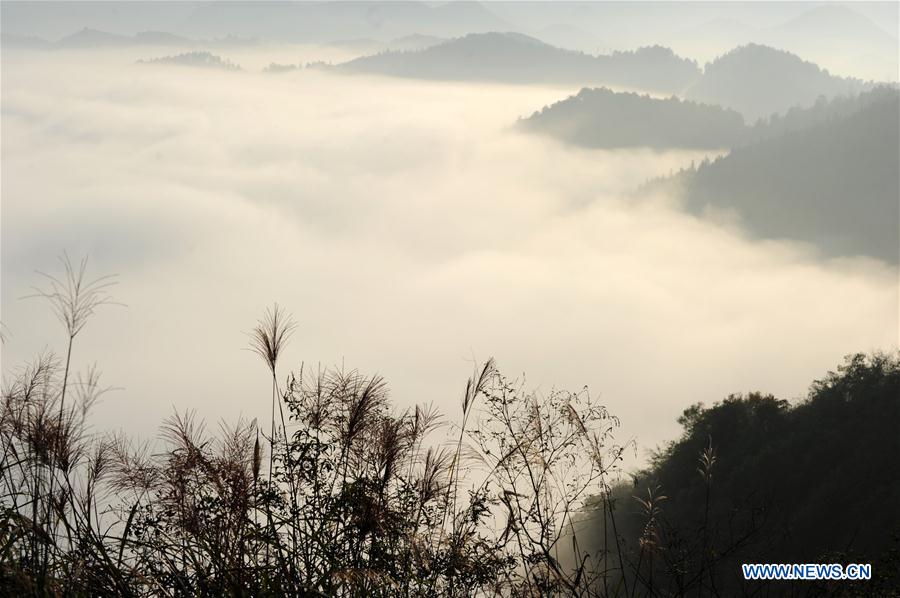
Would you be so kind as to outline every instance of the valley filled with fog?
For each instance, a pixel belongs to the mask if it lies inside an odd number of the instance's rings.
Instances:
[[[640,454],[677,433],[676,417],[686,405],[756,388],[792,399],[804,396],[808,382],[849,353],[897,346],[898,288],[896,264],[865,256],[822,256],[808,242],[754,238],[728,217],[708,218],[685,211],[675,193],[662,187],[638,194],[647,182],[727,153],[727,149],[584,148],[516,128],[516,120],[579,91],[577,85],[436,81],[302,69],[281,73],[262,72],[268,63],[342,62],[354,54],[327,46],[278,44],[220,52],[243,69],[239,71],[136,62],[178,52],[157,47],[98,48],[56,52],[18,48],[3,53],[3,367],[10,370],[63,337],[46,304],[25,297],[41,279],[34,271],[55,272],[58,254],[90,255],[90,272],[119,275],[113,296],[127,307],[105,307],[80,338],[76,368],[99,362],[110,391],[97,408],[93,426],[150,437],[171,409],[193,409],[210,420],[266,416],[266,371],[246,348],[247,334],[264,307],[275,301],[293,313],[299,326],[281,368],[341,365],[384,375],[400,408],[431,401],[452,420],[472,362],[494,356],[507,375],[527,374],[528,386],[543,391],[588,385],[623,423],[622,438],[636,438]]]
[[[25,596],[658,596],[888,596],[900,589],[900,475],[900,138],[899,3],[869,2],[616,2],[338,1],[4,2],[0,5],[0,589]]]

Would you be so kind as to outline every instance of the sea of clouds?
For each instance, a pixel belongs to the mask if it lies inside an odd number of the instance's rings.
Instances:
[[[76,341],[75,367],[97,362],[112,387],[95,411],[94,427],[151,436],[171,409],[193,409],[208,420],[266,416],[268,398],[265,366],[246,348],[246,333],[274,300],[292,312],[298,325],[281,370],[335,365],[385,375],[399,408],[431,401],[453,420],[473,362],[495,356],[502,370],[540,392],[587,385],[623,421],[619,439],[637,438],[640,453],[679,433],[675,418],[694,401],[714,402],[733,392],[761,390],[794,400],[847,353],[898,346],[898,279],[896,269],[868,258],[821,260],[810,248],[789,242],[751,240],[729,224],[698,219],[680,211],[675,198],[634,196],[640,184],[704,158],[701,152],[603,151],[576,149],[514,131],[515,120],[578,89],[432,82],[330,74],[309,69],[274,75],[260,72],[265,63],[341,58],[332,51],[300,46],[228,53],[245,68],[240,73],[134,62],[164,54],[159,49],[59,52],[4,51],[2,62],[2,366],[5,376],[43,349],[63,350],[64,334],[45,304],[25,297],[42,278],[34,271],[58,272],[58,254],[91,255],[90,272],[119,274],[114,297],[128,307],[104,307]]]

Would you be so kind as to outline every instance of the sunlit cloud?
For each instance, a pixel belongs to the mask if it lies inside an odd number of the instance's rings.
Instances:
[[[266,413],[265,371],[246,350],[246,335],[264,307],[276,301],[293,311],[299,327],[283,363],[342,364],[385,374],[400,406],[431,400],[453,417],[472,360],[494,356],[509,375],[525,372],[531,387],[592,387],[645,448],[677,433],[676,415],[688,404],[757,388],[794,399],[847,352],[897,346],[898,280],[893,268],[869,259],[819,260],[809,248],[787,242],[749,240],[738,229],[683,214],[672,198],[634,196],[642,182],[704,158],[701,152],[601,151],[574,149],[513,130],[514,120],[578,90],[566,88],[443,83],[332,75],[304,70],[275,75],[258,72],[274,55],[229,55],[246,70],[232,73],[133,62],[147,53],[5,53],[3,60],[2,199],[2,320],[12,333],[3,350],[3,369],[12,367],[61,336],[43,305],[20,299],[34,282],[33,270],[50,268],[58,252],[90,253],[95,273],[118,272],[117,298],[129,308],[101,313],[85,332],[76,366],[97,360],[120,391],[107,396],[97,412],[97,426],[150,434],[172,407],[195,408],[210,419]],[[267,49],[284,63],[317,59],[313,48]]]

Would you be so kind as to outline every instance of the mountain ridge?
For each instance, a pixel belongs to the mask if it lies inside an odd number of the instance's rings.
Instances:
[[[602,86],[601,88],[582,88],[578,93],[535,112],[517,123],[519,129],[553,137],[568,143],[585,147],[608,148],[645,146],[657,149],[676,148],[728,148],[738,141],[745,128],[743,117],[735,111],[717,106],[699,103],[674,97],[659,99],[631,92],[615,92]]]
[[[617,85],[652,91],[676,92],[683,89],[699,76],[700,70],[694,61],[677,56],[671,49],[655,46],[597,56],[555,47],[533,37],[517,32],[490,32],[470,34],[415,52],[385,52],[372,56],[366,56],[328,67],[336,71],[443,80],[463,80],[526,83],[564,83]]]
[[[796,106],[804,107],[810,105],[821,95],[832,97],[837,95],[858,93],[874,86],[859,79],[838,77],[830,74],[827,70],[792,53],[767,46],[751,43],[733,49],[705,65],[702,76],[684,93],[687,99],[729,107],[739,111],[750,121],[785,111]]]
[[[700,215],[713,211],[732,211],[737,214],[740,224],[753,236],[772,239],[792,239],[809,243],[825,256],[868,256],[892,264],[900,263],[900,242],[897,224],[900,219],[900,181],[895,174],[900,160],[900,90],[884,86],[869,92],[844,112],[823,110],[818,117],[794,127],[776,127],[772,134],[736,147],[726,155],[650,185],[660,184],[678,194],[690,212]],[[797,111],[795,121],[804,113]]]

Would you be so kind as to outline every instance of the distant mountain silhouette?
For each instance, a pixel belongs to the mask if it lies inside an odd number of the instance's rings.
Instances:
[[[895,28],[893,35],[847,5],[828,3],[813,8],[769,31],[768,39],[777,47],[794,51],[802,56],[830,58],[829,65],[834,69],[842,68],[851,74],[861,65],[865,65],[867,76],[896,81],[898,77],[898,41]]]
[[[194,45],[193,41],[183,37],[164,32],[152,31],[141,32],[131,36],[118,35],[93,29],[85,28],[61,39],[53,45],[59,48],[67,49],[94,48],[117,46],[145,45],[190,46]]]
[[[199,47],[214,48],[254,45],[258,44],[258,40],[238,37],[231,35],[215,39],[202,40],[189,38],[162,31],[145,31],[130,35],[119,35],[96,29],[84,28],[72,34],[53,42],[32,36],[20,36],[3,33],[2,40],[3,47],[56,50],[99,49],[124,47],[155,46],[190,49]]]
[[[854,100],[837,100],[827,104],[822,102],[812,109],[790,113],[784,120],[754,128],[760,140],[735,148],[726,156],[681,173],[671,180],[683,195],[687,209],[701,214],[709,209],[734,211],[748,231],[760,237],[796,239],[813,243],[829,256],[867,255],[895,264],[899,262],[900,182],[896,173],[900,159],[900,92],[891,88],[878,88]]]
[[[418,51],[445,42],[446,38],[428,35],[414,34],[396,38],[387,42],[369,38],[361,38],[349,40],[341,40],[329,42],[323,45],[339,48],[362,55],[371,55],[383,52],[393,51],[400,52]]]
[[[369,55],[379,53],[387,50],[387,45],[383,42],[375,39],[367,38],[355,38],[357,39],[339,40],[331,41],[321,45],[336,48],[361,55]]]
[[[265,73],[279,73],[295,71],[302,68],[302,66],[297,64],[287,64],[275,63],[273,62],[263,69]]]
[[[556,48],[522,33],[493,33],[472,34],[415,52],[388,52],[360,58],[332,67],[339,71],[379,74],[403,77],[450,80],[490,81],[524,83],[564,83],[617,85],[664,92],[680,92],[699,76],[699,69],[694,62],[677,56],[669,49],[656,46],[643,48],[632,52],[617,52],[610,55],[597,56]]]
[[[542,28],[534,32],[534,36],[544,42],[560,48],[592,54],[600,53],[604,45],[603,40],[596,35],[577,26],[569,24],[553,24]]]
[[[171,46],[180,45],[191,45],[195,42],[186,38],[165,32],[155,31],[146,31],[135,34],[131,39],[134,45],[167,45]]]
[[[0,45],[4,48],[33,49],[46,49],[50,48],[52,44],[50,42],[39,37],[28,35],[17,35],[4,32],[0,34]]]
[[[736,143],[744,132],[744,121],[740,114],[732,110],[672,98],[658,99],[634,93],[616,93],[606,88],[592,89],[584,88],[578,94],[544,108],[518,123],[522,129],[547,135],[581,146],[605,148],[640,146],[659,148],[727,148]]]
[[[896,35],[896,26],[889,32],[856,10],[851,3],[828,3],[815,6],[779,24],[763,27],[751,25],[737,17],[717,17],[659,37],[661,43],[670,44],[680,52],[687,55],[707,56],[724,53],[738,46],[754,43],[790,52],[830,69],[832,73],[882,81],[896,81],[898,77],[898,41]]]
[[[405,36],[399,37],[392,40],[386,44],[386,49],[390,51],[397,51],[401,52],[410,51],[418,51],[449,41],[445,38],[432,35],[412,34]]]
[[[705,66],[703,76],[685,93],[688,99],[709,103],[715,103],[738,110],[750,121],[776,113],[782,113],[794,106],[808,106],[813,104],[819,96],[832,96],[857,93],[871,86],[859,80],[832,76],[825,70],[790,53],[764,46],[749,44],[735,49]]]
[[[211,53],[203,51],[198,51],[146,60],[140,60],[139,63],[148,64],[167,64],[198,67],[213,68],[235,71],[240,70],[240,66]]]
[[[886,31],[882,29],[865,16],[847,6],[833,3],[813,7],[773,29],[791,36],[808,35],[817,35],[821,36],[823,32],[827,32],[829,38],[837,38],[850,39],[857,43],[866,40],[877,43],[888,41],[896,43],[896,39]]]
[[[84,28],[59,40],[55,45],[59,47],[71,49],[96,47],[117,46],[128,45],[131,40],[126,36],[119,35],[93,29]]]

